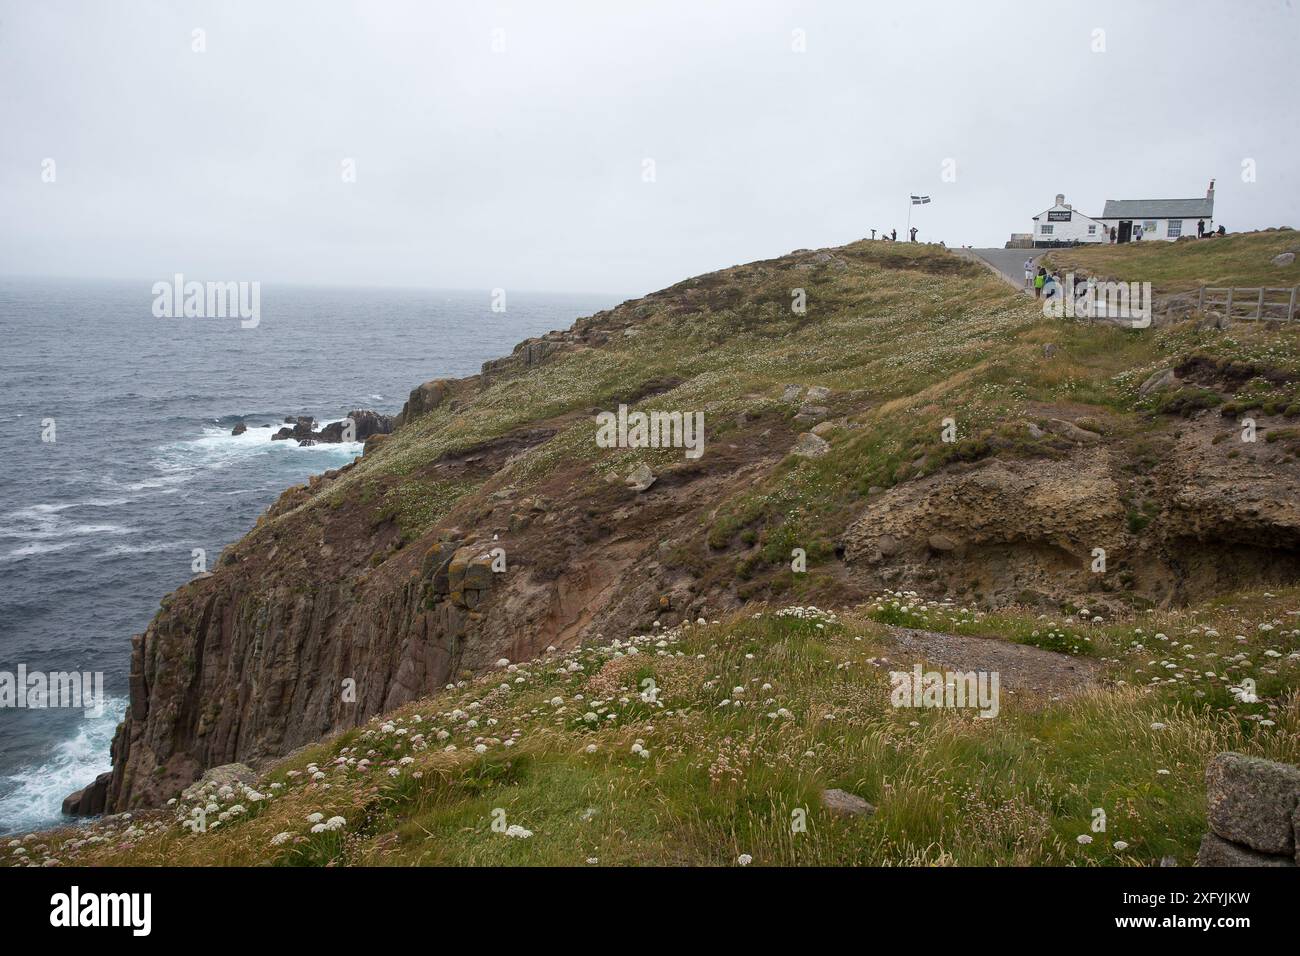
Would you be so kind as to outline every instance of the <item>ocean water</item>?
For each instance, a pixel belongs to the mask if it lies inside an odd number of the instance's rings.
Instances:
[[[58,823],[61,798],[109,768],[109,743],[126,704],[130,635],[143,631],[163,596],[192,576],[193,549],[204,548],[209,568],[225,545],[239,538],[285,487],[349,461],[362,450],[359,444],[308,446],[269,438],[286,416],[312,415],[323,425],[358,407],[396,414],[410,389],[429,378],[475,374],[484,360],[509,353],[516,343],[617,303],[609,296],[510,293],[507,312],[492,312],[488,293],[262,286],[260,325],[245,330],[235,318],[160,319],[153,316],[151,282],[0,279],[0,635],[0,672],[103,672],[102,711],[0,707],[0,833]],[[239,421],[249,425],[245,435],[229,435]]]

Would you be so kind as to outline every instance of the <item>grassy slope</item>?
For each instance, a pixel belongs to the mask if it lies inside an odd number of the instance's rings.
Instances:
[[[211,821],[238,804],[247,810],[198,835],[178,826],[196,803],[99,826],[99,842],[76,845],[85,835],[73,829],[27,841],[22,855],[0,847],[0,862],[44,861],[111,865],[303,864],[731,864],[746,853],[758,864],[1152,864],[1167,854],[1189,864],[1205,827],[1203,771],[1208,757],[1229,749],[1300,761],[1300,590],[1242,596],[1194,611],[1155,613],[1121,624],[1003,612],[993,621],[974,611],[890,595],[839,618],[752,614],[546,658],[482,676],[286,760],[258,785],[261,801],[240,793],[212,797]],[[990,721],[951,711],[890,708],[886,666],[877,666],[883,619],[958,630],[1062,633],[1110,666],[1109,685],[1065,701],[1047,702],[1002,694],[1002,714]],[[870,819],[838,820],[819,808],[818,793],[834,785],[861,795],[879,807]],[[1259,703],[1237,704],[1227,689],[1246,675],[1258,680]],[[313,812],[348,821],[340,831],[311,834]],[[515,839],[492,829],[494,818],[533,832]],[[660,690],[657,703],[641,699],[648,678]],[[1092,830],[1096,807],[1106,812],[1106,831]],[[807,830],[793,831],[798,810],[806,811]]]
[[[796,542],[810,554],[810,575],[776,582],[794,597],[831,599],[816,565],[834,561],[831,542],[873,487],[884,488],[951,463],[995,454],[1034,457],[1056,455],[1052,442],[1027,440],[1022,422],[1042,418],[1042,406],[1065,404],[1095,417],[1113,441],[1140,436],[1153,426],[1141,417],[1137,388],[1151,372],[1193,354],[1270,366],[1300,377],[1300,336],[1270,323],[1235,327],[1228,333],[1197,331],[1190,323],[1148,332],[1045,319],[1030,302],[975,264],[961,263],[934,246],[859,242],[834,251],[844,262],[800,269],[798,255],[746,265],[695,278],[612,311],[612,321],[633,321],[639,334],[570,355],[476,394],[454,412],[446,405],[412,423],[303,507],[317,509],[344,495],[378,502],[401,520],[406,541],[417,537],[473,494],[475,488],[430,486],[420,471],[446,452],[465,449],[531,423],[548,419],[560,432],[513,464],[504,480],[525,494],[561,465],[584,464],[577,479],[595,488],[644,461],[657,471],[682,463],[679,450],[597,449],[590,408],[608,408],[652,382],[671,378],[682,383],[639,404],[642,408],[703,410],[710,442],[729,441],[738,412],[795,413],[778,399],[784,382],[832,386],[832,417],[843,416],[844,426],[828,435],[832,452],[817,460],[793,458],[719,512],[703,533],[716,549],[741,532],[755,536],[760,549],[724,571],[746,580],[757,562],[774,572]],[[1264,259],[1277,240],[1273,234],[1239,237]],[[789,310],[794,287],[808,292],[808,313],[800,317]],[[960,443],[942,443],[940,422],[955,417]],[[1268,398],[1288,407],[1300,398],[1285,388]],[[698,552],[673,556],[681,563],[699,564]],[[1058,347],[1051,361],[1043,357],[1048,343]]]
[[[1290,228],[1273,231],[1235,234],[1208,240],[1177,242],[1146,242],[1110,245],[1106,244],[1051,251],[1048,256],[1052,266],[1062,274],[1074,270],[1124,281],[1150,281],[1156,293],[1170,293],[1194,290],[1202,285],[1214,287],[1289,287],[1300,284],[1300,258],[1288,267],[1274,267],[1270,260],[1281,253],[1294,252],[1300,257],[1300,233]]]
[[[400,710],[388,732],[377,722],[288,759],[258,788],[267,800],[232,793],[214,814],[241,803],[247,810],[203,835],[181,830],[169,810],[36,837],[0,851],[0,862],[239,863],[729,863],[746,852],[758,863],[1141,863],[1169,853],[1188,863],[1204,823],[1202,768],[1212,753],[1237,748],[1295,762],[1300,756],[1295,657],[1300,593],[1243,596],[1211,607],[1088,626],[1011,611],[993,616],[881,605],[844,613],[841,625],[742,616],[663,638],[639,639],[639,655],[608,647],[577,651],[562,676],[555,658],[477,679]],[[1295,331],[1261,323],[1205,334],[1189,324],[1144,332],[1045,320],[1024,299],[976,266],[960,267],[934,247],[860,243],[836,251],[846,264],[798,270],[795,256],[705,275],[615,311],[636,317],[639,334],[576,353],[476,395],[454,415],[442,407],[400,432],[301,509],[327,508],[342,495],[383,500],[418,536],[469,490],[423,487],[419,470],[444,451],[463,449],[527,423],[552,417],[561,432],[511,466],[511,482],[523,488],[560,462],[588,461],[593,482],[643,459],[664,468],[680,456],[657,451],[597,451],[588,412],[667,375],[682,381],[642,407],[704,408],[711,441],[724,440],[735,412],[776,403],[783,382],[831,385],[848,426],[831,433],[832,452],[818,461],[791,459],[699,530],[712,540],[756,528],[761,559],[777,565],[795,540],[809,549],[810,573],[788,583],[795,595],[814,589],[830,538],[867,492],[945,465],[955,452],[938,440],[940,418],[957,417],[964,455],[990,454],[986,438],[1034,414],[1034,403],[1071,403],[1105,420],[1111,438],[1163,425],[1142,419],[1136,388],[1152,370],[1195,352],[1300,372]],[[871,665],[885,621],[917,622],[920,613],[937,629],[964,630],[1090,653],[1106,659],[1114,684],[1066,702],[1006,701],[997,720],[888,707],[884,672]],[[815,801],[822,786],[842,786],[880,805],[872,820],[845,822],[826,817]],[[1253,672],[1264,701],[1235,707],[1225,685]],[[306,816],[315,812],[346,817],[345,830],[311,835]],[[489,828],[496,808],[535,836],[512,840]],[[1106,809],[1110,829],[1081,846],[1095,807]],[[809,315],[789,314],[790,289],[809,289]],[[661,708],[639,700],[646,676],[662,688]],[[336,771],[329,764],[367,756],[373,769]],[[997,454],[1049,455],[1052,450],[1012,443]],[[808,832],[791,833],[791,813],[808,809]],[[750,704],[719,706],[740,685]],[[313,758],[326,776],[316,783],[303,772]],[[598,712],[598,731],[581,719],[587,709]],[[647,759],[630,752],[639,738],[651,752]]]

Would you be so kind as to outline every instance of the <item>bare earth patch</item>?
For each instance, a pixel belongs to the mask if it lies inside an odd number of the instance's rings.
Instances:
[[[998,672],[1001,686],[1005,691],[1058,698],[1079,693],[1099,684],[1102,667],[1099,662],[993,638],[954,635],[901,627],[889,627],[889,640],[903,651],[919,655],[929,662],[955,670]]]

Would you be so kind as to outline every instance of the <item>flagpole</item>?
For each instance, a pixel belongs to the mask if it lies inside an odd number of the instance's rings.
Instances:
[[[909,194],[909,205],[908,226],[908,230],[907,234],[910,242],[910,221],[912,213],[911,209],[914,204],[911,199],[911,197]]]

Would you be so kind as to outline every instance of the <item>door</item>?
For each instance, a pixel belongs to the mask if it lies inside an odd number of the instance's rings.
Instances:
[[[1118,232],[1117,241],[1120,243],[1126,243],[1130,241],[1132,232],[1133,221],[1129,220],[1121,220],[1118,225]]]

